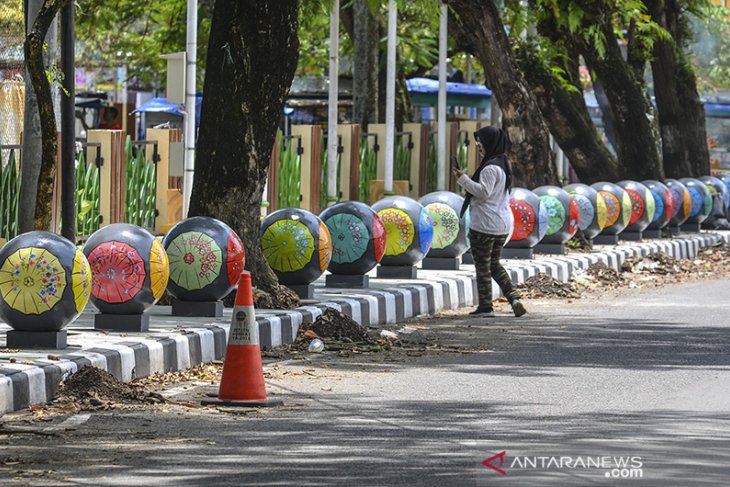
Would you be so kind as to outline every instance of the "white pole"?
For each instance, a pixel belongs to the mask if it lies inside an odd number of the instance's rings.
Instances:
[[[182,217],[186,219],[188,212],[193,183],[196,129],[196,73],[197,29],[197,0],[187,0],[186,60],[186,85],[184,129],[185,156],[184,160],[185,168],[183,183],[183,200]]]
[[[396,61],[396,40],[397,8],[395,0],[389,0],[387,54],[386,106],[386,128],[384,182],[384,192],[385,196],[393,194],[393,178],[395,143],[395,83]]]
[[[337,200],[337,160],[338,138],[337,134],[338,114],[338,82],[339,60],[338,56],[339,44],[339,0],[332,0],[332,5],[330,19],[330,29],[329,86],[328,109],[328,144],[327,199],[327,206],[333,205]]]
[[[447,104],[446,89],[447,68],[446,64],[447,50],[447,18],[448,12],[446,3],[442,3],[441,6],[439,28],[439,81],[438,104],[438,146],[437,150],[438,154],[437,165],[437,190],[442,191],[446,189],[446,142],[447,138],[446,119]]]
[[[128,113],[128,87],[127,83],[128,73],[128,68],[125,60],[122,70],[122,91],[122,127],[123,135],[126,139],[128,129],[127,125]]]

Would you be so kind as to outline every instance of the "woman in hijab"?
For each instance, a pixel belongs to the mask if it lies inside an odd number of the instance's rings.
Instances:
[[[520,301],[520,295],[515,289],[509,276],[500,263],[501,252],[510,232],[511,218],[509,203],[509,195],[511,187],[511,169],[505,153],[506,147],[506,135],[500,128],[490,126],[479,129],[474,135],[479,152],[482,157],[481,163],[471,178],[457,168],[452,169],[459,183],[467,192],[461,212],[462,216],[470,207],[470,231],[469,235],[476,274],[479,302],[477,309],[469,314],[476,315],[494,316],[492,301],[492,277],[496,281],[511,305],[515,316],[523,316],[526,312],[525,307]]]

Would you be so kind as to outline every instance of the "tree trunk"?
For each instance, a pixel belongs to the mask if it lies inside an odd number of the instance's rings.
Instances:
[[[36,200],[40,170],[40,163],[42,155],[41,130],[37,98],[31,82],[30,74],[26,64],[25,77],[25,100],[22,148],[21,183],[18,213],[18,233],[25,233],[35,229]],[[29,0],[26,4],[26,34],[31,30],[43,0]]]
[[[54,110],[54,104],[50,84],[46,75],[43,55],[45,38],[50,26],[59,10],[71,0],[45,0],[41,7],[30,31],[25,39],[24,50],[28,73],[37,99],[42,138],[42,151],[40,169],[38,180],[35,207],[35,228],[39,230],[46,230],[50,229],[54,180],[55,176],[57,153],[57,129]]]
[[[352,4],[353,12],[353,23],[348,29],[353,45],[354,56],[353,75],[353,122],[360,124],[365,131],[369,123],[378,123],[378,76],[379,56],[380,22],[370,10],[367,0],[355,0]]]
[[[663,179],[664,175],[659,152],[659,139],[655,123],[654,109],[647,96],[643,80],[636,77],[636,65],[629,65],[623,57],[610,20],[602,19],[599,25],[605,40],[605,53],[603,57],[599,56],[594,48],[581,39],[581,50],[589,67],[596,72],[611,105],[615,123],[614,128],[616,135],[620,178],[639,180],[650,179]]]
[[[589,114],[581,92],[571,92],[561,84],[533,53],[527,51],[528,47],[517,50],[517,58],[525,77],[555,140],[570,161],[571,165],[582,182],[589,184],[603,180],[614,181],[618,179],[618,163],[601,140]]]
[[[553,154],[550,148],[549,132],[541,115],[539,107],[529,90],[522,74],[518,68],[497,8],[492,0],[477,2],[466,0],[454,0],[449,4],[456,15],[453,23],[457,28],[456,34],[463,39],[470,38],[474,50],[484,68],[489,86],[497,96],[503,116],[503,123],[509,142],[509,153],[516,185],[531,187],[558,183],[557,173]]]
[[[709,153],[707,145],[704,109],[699,97],[694,72],[682,48],[691,33],[686,31],[684,14],[675,0],[651,0],[646,2],[653,20],[666,29],[674,38],[669,41],[657,41],[654,46],[652,68],[658,116],[662,140],[662,150],[665,174],[671,178],[696,177],[709,174]]]
[[[260,224],[260,206],[276,132],[282,117],[283,106],[294,75],[298,56],[297,0],[217,0],[213,15],[209,43],[199,137],[196,154],[196,168],[189,213],[218,218],[230,225],[242,239],[246,252],[246,266],[251,272],[254,286],[273,295],[278,291],[278,280],[264,258],[259,236]]]

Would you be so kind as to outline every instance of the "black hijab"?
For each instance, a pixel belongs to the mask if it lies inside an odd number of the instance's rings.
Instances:
[[[497,127],[491,126],[481,128],[474,133],[475,140],[479,142],[484,149],[484,155],[479,166],[470,179],[478,183],[481,172],[489,165],[495,165],[499,167],[504,171],[506,176],[505,187],[506,192],[510,191],[512,182],[511,169],[505,153],[507,141],[506,136],[503,130]],[[472,195],[467,192],[464,203],[462,207],[461,214],[463,216],[471,201]]]

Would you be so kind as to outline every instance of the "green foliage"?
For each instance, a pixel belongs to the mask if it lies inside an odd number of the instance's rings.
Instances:
[[[128,78],[137,78],[144,86],[155,87],[165,83],[166,61],[159,55],[186,50],[186,0],[160,0],[153,2],[141,2],[134,0],[85,0],[78,4],[76,11],[77,54],[81,65],[120,66],[126,62],[129,67]],[[198,82],[202,82],[213,8],[214,0],[199,0],[198,15]]]
[[[18,231],[18,204],[20,189],[20,172],[16,162],[15,151],[11,149],[7,164],[3,165],[2,160],[2,153],[0,150],[0,237],[10,239],[16,236]]]
[[[437,190],[438,176],[438,151],[437,132],[433,129],[429,135],[427,154],[426,190],[427,194]]]
[[[298,208],[300,204],[301,162],[301,157],[297,149],[299,147],[297,138],[285,138],[281,132],[279,132],[279,161],[278,184],[278,208]]]
[[[367,203],[369,200],[369,182],[377,177],[377,152],[369,144],[369,140],[367,137],[363,137],[360,145],[359,164],[359,179],[358,184],[359,188],[359,200]]]
[[[408,148],[408,139],[407,134],[402,134],[397,136],[396,147],[396,151],[394,165],[394,180],[410,180],[412,153],[411,149]]]
[[[96,165],[93,161],[87,164],[83,152],[79,152],[76,162],[76,196],[77,226],[77,235],[88,236],[95,232],[99,227],[100,200],[99,187],[99,171]]]
[[[156,214],[156,166],[151,160],[145,158],[145,151],[139,148],[135,156],[132,146],[131,138],[127,135],[126,144],[125,198],[125,222],[139,226],[149,228],[154,227]]]
[[[730,89],[730,8],[713,5],[707,5],[704,9],[699,10],[695,23],[698,34],[696,42],[692,45],[693,63],[696,69],[700,86],[705,89],[715,89],[719,88]]]

